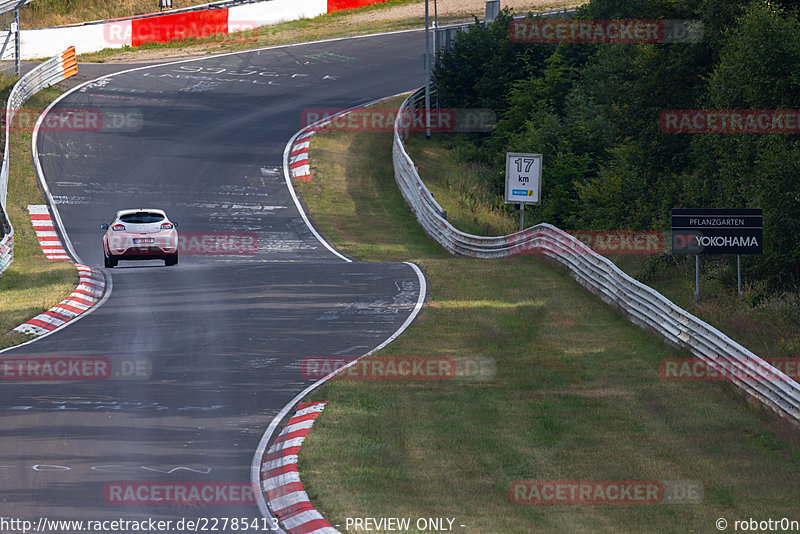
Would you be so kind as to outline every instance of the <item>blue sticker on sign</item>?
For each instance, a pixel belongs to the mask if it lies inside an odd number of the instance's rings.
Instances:
[[[530,192],[526,190],[515,189],[511,191],[514,196],[529,196],[529,193],[532,193],[532,191]]]

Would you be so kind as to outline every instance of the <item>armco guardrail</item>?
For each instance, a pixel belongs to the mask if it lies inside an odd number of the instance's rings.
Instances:
[[[523,253],[535,253],[547,256],[565,265],[580,284],[626,312],[635,323],[654,329],[670,343],[688,349],[712,368],[725,370],[733,383],[783,416],[800,422],[800,385],[718,330],[677,306],[658,292],[628,276],[610,261],[596,253],[577,239],[549,224],[540,224],[510,235],[495,237],[476,236],[459,231],[446,220],[446,215],[424,184],[403,144],[409,130],[402,129],[413,121],[402,120],[401,114],[419,112],[424,90],[419,90],[409,97],[400,108],[395,124],[393,155],[395,177],[403,195],[426,232],[453,254],[482,258],[494,258]]]
[[[4,272],[13,259],[14,230],[6,211],[7,196],[9,173],[9,142],[11,125],[18,110],[32,95],[41,90],[72,76],[77,73],[77,63],[74,47],[70,47],[66,51],[35,67],[16,83],[9,95],[5,113],[5,140],[2,167],[0,171],[0,214],[2,218],[0,225],[5,225],[8,230],[0,241],[0,274]]]

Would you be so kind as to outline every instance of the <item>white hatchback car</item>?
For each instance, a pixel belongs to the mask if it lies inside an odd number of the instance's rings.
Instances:
[[[110,224],[102,224],[100,228],[106,230],[103,239],[104,263],[107,268],[114,268],[120,260],[136,260],[161,259],[165,261],[165,265],[172,266],[178,263],[178,243],[177,223],[171,222],[164,211],[159,209],[129,209],[118,211]]]

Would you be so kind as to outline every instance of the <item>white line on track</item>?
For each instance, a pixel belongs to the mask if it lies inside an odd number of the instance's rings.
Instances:
[[[332,116],[321,119],[301,129],[292,136],[284,148],[283,161],[284,177],[291,196],[302,218],[306,225],[318,241],[322,244],[332,253],[341,259],[347,262],[352,262],[353,260],[345,256],[338,251],[325,239],[320,235],[311,223],[304,210],[295,191],[291,178],[291,171],[289,167],[290,154],[297,139],[305,136],[309,139],[315,133],[317,129],[337,118],[348,114],[355,110],[376,104],[395,97],[405,93],[398,93],[398,94],[370,101],[353,107],[347,110],[337,113]]]

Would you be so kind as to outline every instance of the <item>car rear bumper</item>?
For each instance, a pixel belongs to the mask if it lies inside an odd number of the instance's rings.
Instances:
[[[166,252],[160,249],[148,249],[144,250],[138,249],[129,249],[122,253],[116,253],[112,251],[107,255],[111,258],[118,260],[138,260],[159,259],[164,260],[178,257],[178,252]]]

